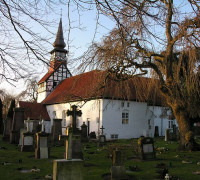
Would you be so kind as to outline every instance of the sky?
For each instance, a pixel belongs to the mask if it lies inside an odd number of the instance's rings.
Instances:
[[[114,27],[114,23],[106,17],[100,17],[99,22],[105,25],[106,23],[106,27],[99,25],[96,29],[96,18],[97,18],[95,10],[85,11],[81,11],[79,15],[74,7],[70,6],[70,17],[71,23],[70,34],[69,32],[68,5],[59,5],[55,11],[55,12],[51,13],[47,18],[51,19],[55,25],[48,30],[55,34],[52,34],[47,32],[39,25],[37,23],[29,24],[33,31],[42,34],[40,35],[46,37],[46,36],[50,37],[50,44],[46,44],[47,48],[47,55],[46,58],[50,60],[50,54],[49,52],[53,49],[52,45],[56,37],[56,35],[60,18],[62,18],[63,29],[65,42],[66,43],[66,47],[69,51],[69,55],[68,59],[69,65],[68,67],[73,75],[77,74],[76,68],[73,64],[77,65],[77,63],[73,63],[70,67],[71,62],[77,61],[75,59],[83,54],[91,44],[93,40],[97,42],[101,41],[101,38],[106,34]],[[11,94],[15,95],[19,94],[23,90],[24,90],[26,85],[23,79],[16,82],[12,82],[12,85],[5,81],[0,81],[0,89],[4,89]],[[48,67],[44,64],[35,65],[35,71],[37,71],[39,79],[43,77],[46,72],[48,71]],[[27,36],[24,34],[25,38]],[[69,49],[67,48],[69,44]],[[68,40],[69,37],[69,42]]]
[[[62,16],[63,27],[65,42],[67,45],[66,49],[69,50],[69,56],[68,59],[69,65],[68,67],[73,75],[77,73],[75,65],[79,65],[75,62],[77,57],[81,56],[87,49],[91,44],[92,41],[100,42],[103,36],[107,34],[115,25],[115,23],[106,17],[102,16],[99,17],[99,24],[100,25],[96,26],[97,18],[95,10],[87,10],[79,12],[76,9],[76,7],[70,6],[70,12],[67,5],[58,5],[46,18],[49,22],[49,20],[54,22],[54,24],[49,30],[49,32],[44,30],[43,28],[36,23],[30,24],[29,25],[35,33],[40,33],[41,36],[50,38],[49,43],[45,44],[47,48],[46,58],[50,60],[50,53],[47,53],[54,49],[52,45],[55,39],[59,21]],[[9,93],[14,94],[18,94],[25,89],[25,85],[24,80],[20,80],[15,83],[13,82],[14,86],[10,84],[5,81],[0,81],[0,89],[6,89]],[[39,63],[34,65],[30,64],[30,66],[34,66],[35,70],[38,76],[38,79],[42,78],[47,71],[48,71],[48,67],[44,64]],[[70,34],[69,33],[69,24],[68,13],[69,11],[71,23]],[[181,3],[186,0],[175,0],[174,3]],[[184,8],[187,12],[187,8],[183,4],[182,8]],[[68,34],[69,36],[69,42],[68,39]],[[68,46],[69,44],[69,49]]]

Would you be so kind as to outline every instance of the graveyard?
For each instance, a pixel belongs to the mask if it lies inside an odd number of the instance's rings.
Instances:
[[[127,177],[123,179],[164,179],[163,174],[168,173],[171,177],[171,179],[189,180],[188,179],[196,180],[200,178],[200,163],[199,152],[195,152],[177,151],[178,142],[174,141],[164,141],[164,137],[158,137],[153,139],[154,143],[155,157],[142,159],[138,153],[138,139],[120,140],[112,141],[108,140],[102,146],[99,141],[94,139],[89,142],[83,142],[82,145],[83,161],[81,171],[82,169],[82,179],[111,179],[111,167],[117,164],[124,167],[126,176]],[[37,180],[53,179],[53,161],[57,159],[64,159],[65,147],[63,143],[56,144],[48,141],[48,145],[50,150],[50,155],[48,159],[36,159],[34,152],[21,152],[18,145],[10,143],[6,141],[2,141],[2,135],[0,138],[0,160],[1,164],[0,173],[0,179],[4,180],[9,179],[16,180],[29,179],[33,180],[39,179]],[[114,150],[116,154],[113,154]],[[35,148],[37,147],[35,143]]]

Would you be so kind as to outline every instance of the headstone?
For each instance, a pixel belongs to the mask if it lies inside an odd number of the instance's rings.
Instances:
[[[65,159],[62,159],[58,160],[54,160],[53,163],[53,180],[83,180],[82,172],[83,166],[83,160],[79,159],[75,159],[69,160]]]
[[[20,129],[24,127],[24,109],[22,108],[14,108],[14,112],[12,124],[12,129],[10,133],[10,143],[18,144],[19,143],[20,133]]]
[[[28,118],[27,123],[27,132],[23,133],[22,137],[22,141],[21,152],[23,152],[28,151],[26,152],[33,151],[34,149],[33,145],[34,147],[33,141],[34,143],[34,137],[33,139],[34,134],[30,132],[30,118]]]
[[[106,137],[103,133],[103,131],[105,128],[103,126],[99,129],[101,129],[101,135],[99,137],[99,146],[103,146],[106,142]]]
[[[160,127],[156,126],[155,127],[154,137],[159,137],[159,128]]]
[[[141,159],[153,159],[155,158],[155,154],[154,143],[153,138],[147,137],[142,137],[138,139],[138,154]]]
[[[82,113],[80,109],[78,112],[77,107],[76,105],[73,105],[71,109],[72,110],[67,110],[67,116],[71,116],[71,121],[73,133],[75,133],[77,130],[77,126],[76,128],[77,124],[77,119],[78,115],[79,117],[83,114]]]
[[[87,130],[87,126],[84,121],[83,124],[81,127],[81,141],[84,142],[88,142],[88,135]]]
[[[12,121],[13,119],[9,117],[7,117],[4,122],[4,128],[2,140],[7,141],[11,140],[10,139],[10,133],[12,129]]]
[[[33,133],[37,133],[38,132],[38,128],[39,122],[37,121],[33,121],[33,127],[32,131]]]
[[[122,167],[122,162],[121,151],[117,150],[116,150],[114,151],[113,152],[112,164],[111,171],[111,179],[114,180],[126,179],[126,169],[123,165]]]
[[[48,133],[45,133],[44,131],[42,132],[36,133],[37,141],[37,148],[35,150],[35,158],[40,159],[48,159],[49,157],[50,152],[48,146]]]
[[[81,146],[81,136],[76,125],[76,120],[77,114],[81,115],[82,114],[81,111],[77,111],[76,106],[72,106],[72,111],[67,110],[68,114],[67,112],[68,117],[70,115],[72,116],[71,121],[71,127],[69,127],[67,132],[66,135],[66,146],[65,159],[59,160],[54,160],[53,165],[53,179],[56,180],[62,180],[66,179],[77,180],[81,180],[83,179],[82,174],[83,164]]]
[[[165,141],[169,141],[169,137],[170,129],[166,129],[165,132]]]
[[[23,132],[24,133],[28,130],[25,128],[21,128],[20,131],[20,133],[19,146],[21,150],[23,136]]]
[[[53,142],[55,143],[59,141],[59,135],[62,135],[62,128],[61,123],[62,119],[54,119],[53,122],[53,126],[52,130],[53,136]]]

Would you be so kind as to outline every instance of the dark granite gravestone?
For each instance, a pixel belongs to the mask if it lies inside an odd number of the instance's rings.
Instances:
[[[45,132],[44,125],[44,120],[42,120],[41,125],[42,125],[42,129],[41,132],[37,133],[36,132],[37,146],[35,150],[35,158],[40,159],[47,159],[49,158],[50,150],[48,147],[48,136],[49,134]]]
[[[141,159],[153,159],[155,158],[155,154],[154,143],[153,138],[147,137],[142,137],[138,139],[138,154]]]
[[[116,150],[114,151],[113,152],[112,160],[111,175],[111,179],[114,180],[126,179],[126,169],[123,165],[122,167],[122,162],[121,151],[117,150]]]
[[[166,129],[165,132],[165,141],[169,141],[169,137],[170,129]]]
[[[84,142],[88,142],[88,135],[87,130],[87,126],[84,121],[83,124],[81,127],[81,141]]]
[[[160,127],[156,126],[155,127],[154,137],[159,137],[159,128]]]
[[[8,116],[5,120],[4,124],[4,128],[2,140],[7,141],[11,140],[10,139],[10,133],[12,129],[12,122],[13,118],[9,117]]]
[[[71,127],[68,127],[68,128],[65,139],[66,139],[66,147],[65,158],[67,159],[59,160],[54,160],[53,165],[53,179],[55,180],[68,179],[76,180],[74,179],[80,180],[82,179],[83,157],[81,149],[81,137],[80,132],[76,126],[77,114],[79,117],[82,113],[81,111],[77,111],[77,106],[72,106],[72,110],[70,112],[68,109],[67,114],[68,116],[72,115],[71,122]]]
[[[33,122],[32,120],[33,126],[32,132],[34,133],[37,133],[38,131],[37,132],[38,128],[39,122],[35,120]]]
[[[24,109],[22,108],[14,108],[14,112],[12,124],[12,129],[10,133],[10,143],[18,144],[19,143],[20,133],[20,129],[24,127]]]
[[[77,119],[78,115],[80,117],[82,114],[81,110],[78,111],[77,108],[76,104],[75,106],[74,104],[71,108],[71,110],[67,110],[67,116],[71,116],[71,122],[73,133],[77,133],[76,132],[78,128],[77,127]]]
[[[59,141],[59,135],[62,135],[62,128],[61,123],[62,119],[53,119],[53,125],[52,129],[53,139],[54,144],[55,143]]]

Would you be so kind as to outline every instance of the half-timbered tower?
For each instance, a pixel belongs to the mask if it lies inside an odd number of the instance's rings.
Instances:
[[[51,54],[50,65],[49,70],[44,76],[38,83],[38,95],[37,102],[41,102],[46,98],[48,94],[52,92],[59,83],[63,80],[69,77],[71,77],[71,74],[67,67],[67,56],[68,52],[65,48],[66,45],[64,41],[62,26],[62,21],[60,18],[60,21],[58,29],[56,38],[54,43],[53,44],[54,49],[50,52]]]

